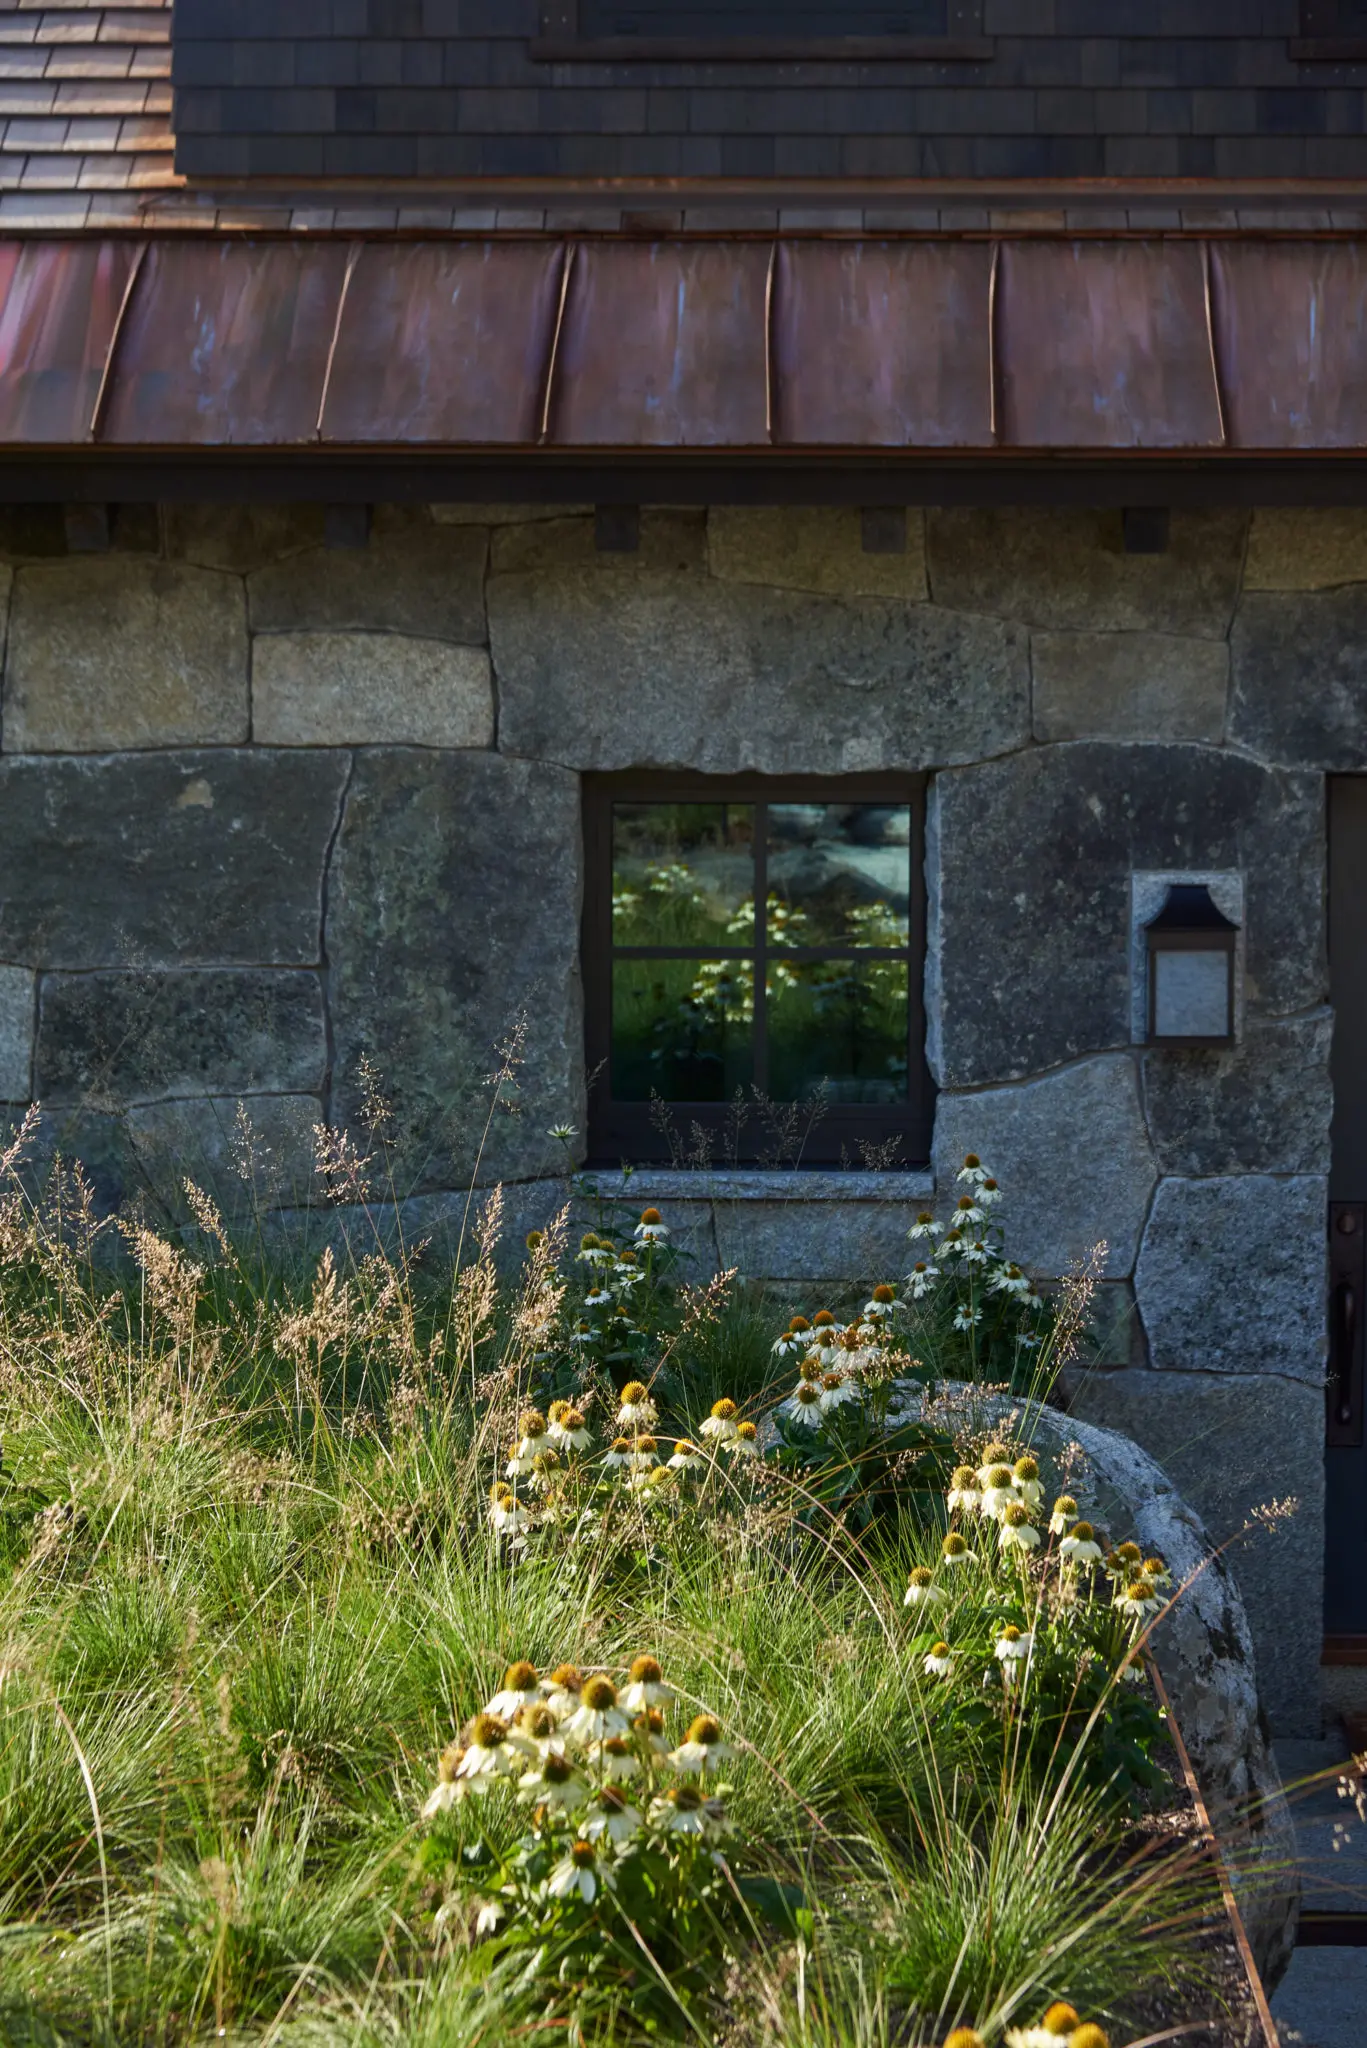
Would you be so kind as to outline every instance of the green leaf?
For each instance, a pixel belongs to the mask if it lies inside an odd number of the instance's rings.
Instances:
[[[805,1906],[805,1897],[800,1887],[766,1876],[742,1876],[735,1881],[741,1896],[757,1915],[779,1931],[793,1936],[810,1931],[803,1926],[804,1921],[811,1923],[812,1916]]]

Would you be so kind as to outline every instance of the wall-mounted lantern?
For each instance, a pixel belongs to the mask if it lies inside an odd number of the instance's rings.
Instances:
[[[1235,1041],[1235,981],[1238,928],[1219,910],[1204,883],[1170,884],[1163,909],[1145,926],[1148,962],[1148,1042],[1157,1045],[1196,1047],[1230,1046]]]

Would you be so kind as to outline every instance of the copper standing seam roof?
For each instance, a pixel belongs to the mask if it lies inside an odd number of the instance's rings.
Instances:
[[[307,240],[224,236],[0,241],[0,449],[215,451],[233,449],[395,450],[854,451],[1285,454],[1367,449],[1367,243],[1349,239],[572,239]]]

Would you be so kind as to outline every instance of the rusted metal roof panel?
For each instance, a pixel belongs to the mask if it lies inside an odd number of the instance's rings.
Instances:
[[[1223,428],[1208,316],[1204,248],[1199,243],[1157,240],[1072,242],[1022,241],[1002,244],[996,297],[999,421],[1002,442],[1020,448],[1099,449],[1212,448],[1223,444]]]
[[[0,243],[0,442],[26,444],[81,442],[89,435],[125,293],[142,249],[136,242],[90,241]]]
[[[186,241],[153,242],[137,279],[114,354],[99,442],[200,447],[297,443],[315,439],[348,258],[346,244],[293,241]]]
[[[992,254],[985,243],[817,242],[784,243],[779,250],[773,313],[773,372],[775,439],[786,444],[870,447],[982,448],[992,442],[992,370],[988,320]]]
[[[538,438],[566,255],[558,242],[479,241],[365,245],[351,275],[339,327],[322,420],[322,440],[341,443],[530,444]]]
[[[1215,244],[1211,254],[1215,334],[1232,443],[1237,447],[1293,450],[1362,448],[1367,445],[1367,245],[1357,242]]]
[[[674,447],[754,446],[768,442],[767,308],[773,249],[763,242],[582,243],[573,250],[551,383],[547,438],[554,444]]]

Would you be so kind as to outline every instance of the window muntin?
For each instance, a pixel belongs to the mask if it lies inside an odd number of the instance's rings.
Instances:
[[[947,33],[948,0],[855,0],[843,7],[828,0],[709,0],[587,0],[580,0],[580,32],[588,38],[605,39],[634,36],[721,42],[733,38],[834,39],[899,36],[941,37]]]
[[[929,1086],[922,1053],[920,864],[921,788],[909,778],[847,778],[834,783],[595,777],[586,786],[587,891],[585,956],[592,1093],[590,1139],[594,1157],[648,1159],[671,1156],[663,1113],[686,1135],[696,1125],[726,1141],[717,1154],[738,1160],[764,1156],[763,1102],[804,1105],[804,1163],[863,1163],[870,1145],[894,1149],[905,1165],[922,1161],[929,1150]]]

